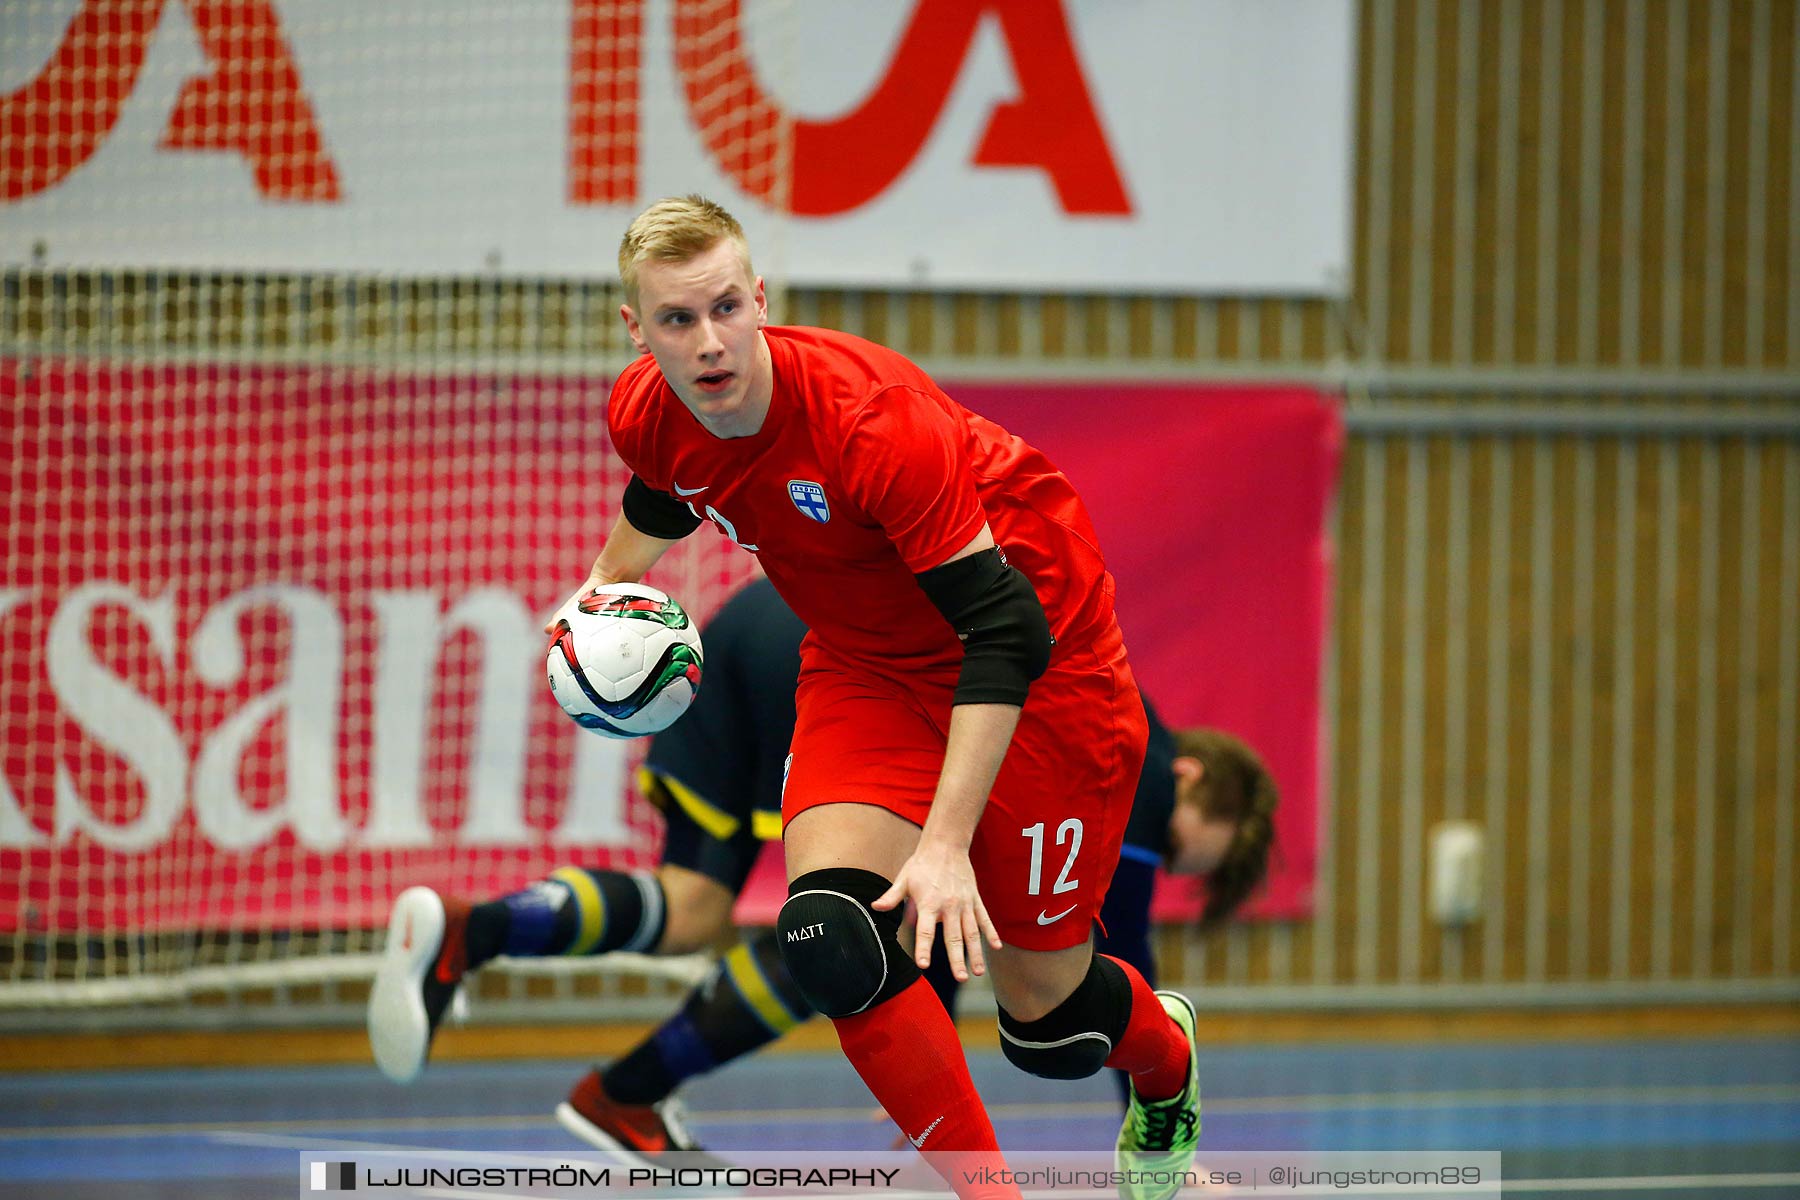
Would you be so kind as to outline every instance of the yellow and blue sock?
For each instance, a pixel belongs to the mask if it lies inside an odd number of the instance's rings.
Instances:
[[[521,890],[471,909],[466,937],[471,969],[498,955],[525,957],[601,954],[616,950],[652,952],[661,938],[666,918],[666,902],[661,884],[652,872],[597,870],[565,867]]]
[[[603,1085],[608,1095],[621,1103],[648,1104],[662,1100],[682,1082],[760,1048],[814,1015],[793,982],[781,958],[776,932],[771,928],[732,948],[671,1018],[603,1073]]]

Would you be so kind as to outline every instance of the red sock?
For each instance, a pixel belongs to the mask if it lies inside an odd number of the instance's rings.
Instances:
[[[1190,1045],[1181,1030],[1165,1011],[1148,983],[1130,964],[1105,955],[1123,971],[1131,986],[1131,1011],[1126,1028],[1105,1065],[1128,1072],[1139,1097],[1146,1100],[1168,1099],[1179,1093],[1186,1084],[1188,1076]]]
[[[1017,1188],[962,1178],[937,1151],[978,1152],[954,1156],[959,1166],[1003,1165],[992,1124],[972,1082],[955,1025],[926,981],[922,977],[900,993],[862,1013],[832,1020],[847,1058],[885,1110],[960,1196],[1018,1196]]]

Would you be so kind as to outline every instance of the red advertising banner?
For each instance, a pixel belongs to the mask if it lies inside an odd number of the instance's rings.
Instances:
[[[1117,607],[1137,677],[1168,726],[1212,725],[1234,733],[1259,750],[1282,793],[1269,885],[1250,913],[1291,917],[1311,911],[1321,809],[1321,689],[1332,556],[1326,523],[1344,438],[1336,400],[1309,388],[1086,383],[949,385],[951,395],[1042,449],[1076,484],[1090,510],[1118,588]],[[1155,915],[1170,919],[1196,914],[1201,894],[1193,880],[1163,880]]]
[[[1326,522],[1341,455],[1343,430],[1336,400],[1310,388],[1109,383],[949,384],[945,386],[960,402],[1035,444],[1072,478],[1090,510],[1118,588],[1117,607],[1138,679],[1169,726],[1212,725],[1234,733],[1259,750],[1281,789],[1268,885],[1245,914],[1277,919],[1311,912],[1323,799],[1321,686],[1333,558]],[[764,859],[739,910],[740,918],[771,921],[784,893],[779,862]],[[1205,894],[1197,880],[1163,876],[1152,911],[1158,921],[1196,917]]]
[[[378,924],[397,890],[421,882],[467,896],[508,889],[568,862],[642,862],[654,853],[661,822],[627,793],[630,744],[600,739],[569,722],[550,699],[543,668],[542,617],[582,579],[615,512],[626,474],[606,444],[601,380],[225,364],[148,366],[0,361],[0,445],[8,446],[4,521],[0,521],[0,680],[5,737],[0,769],[0,927],[72,931]],[[721,537],[692,537],[652,576],[704,617],[754,565]]]
[[[605,442],[601,380],[224,364],[140,366],[0,360],[0,443],[9,449],[0,546],[0,931],[95,932],[195,928],[307,928],[380,923],[392,894],[414,882],[476,897],[512,888],[563,863],[642,863],[654,857],[661,828],[627,787],[634,747],[582,732],[558,712],[543,681],[541,617],[578,582],[613,515],[625,473]],[[955,387],[957,397],[1037,443],[1073,477],[1088,499],[1119,583],[1121,615],[1141,679],[1170,724],[1217,723],[1263,750],[1283,790],[1275,879],[1261,912],[1299,913],[1310,899],[1318,809],[1319,679],[1329,555],[1322,529],[1341,437],[1332,402],[1311,391],[1086,385]],[[719,535],[698,533],[651,576],[704,619],[754,565]],[[1176,893],[1163,904],[1178,914],[1193,898]]]

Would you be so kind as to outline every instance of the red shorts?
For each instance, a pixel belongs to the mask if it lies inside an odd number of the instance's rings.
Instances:
[[[1004,943],[1032,950],[1058,950],[1086,941],[1115,869],[1144,758],[1148,729],[1143,707],[1115,622],[1104,634],[1058,659],[1033,687],[971,845],[971,859],[984,903]],[[943,765],[953,682],[903,681],[856,668],[812,647],[797,692],[798,719],[783,796],[783,823],[809,808],[837,801],[879,806],[923,826]]]

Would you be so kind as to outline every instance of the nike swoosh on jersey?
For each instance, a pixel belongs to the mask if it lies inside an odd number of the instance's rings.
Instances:
[[[1077,906],[1073,905],[1053,916],[1048,916],[1041,910],[1037,917],[1037,922],[1040,926],[1052,924],[1074,911]]]
[[[675,495],[684,497],[698,494],[708,489],[709,485],[702,485],[701,487],[689,489],[683,487],[677,483],[673,484]]]

